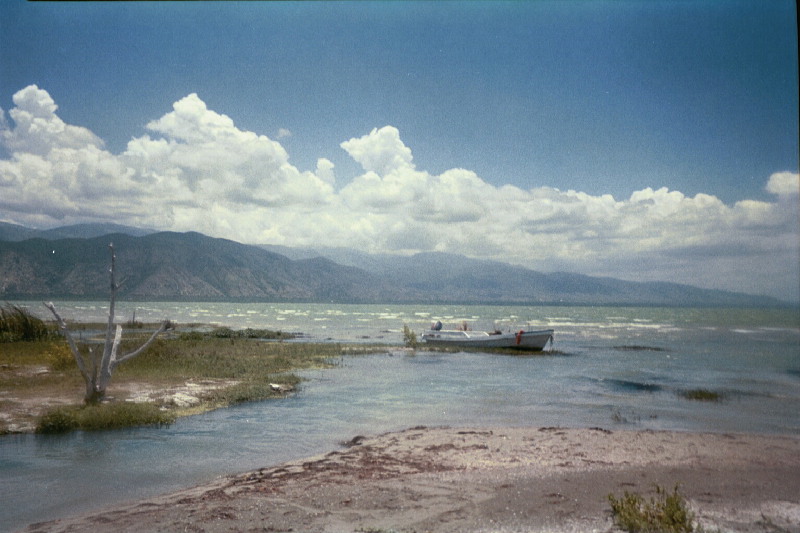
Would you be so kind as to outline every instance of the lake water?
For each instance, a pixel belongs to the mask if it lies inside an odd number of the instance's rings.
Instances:
[[[169,428],[146,428],[55,436],[15,435],[0,438],[0,530],[13,530],[27,524],[187,487],[213,478],[329,451],[358,434],[372,434],[419,425],[606,427],[610,429],[654,429],[791,434],[800,434],[800,313],[796,310],[572,307],[175,303],[118,303],[118,320],[157,321],[165,317],[183,324],[203,322],[234,327],[267,328],[299,333],[314,341],[381,342],[397,346],[383,354],[342,358],[333,369],[305,372],[301,390],[288,398],[239,406],[179,420]],[[516,329],[528,325],[555,328],[555,352],[536,356],[511,356],[470,353],[407,352],[401,349],[404,323],[421,334],[436,318],[451,326],[466,320],[476,328]],[[105,321],[105,302],[56,302],[67,320]],[[722,402],[688,401],[681,392],[700,388],[722,393]],[[39,302],[21,302],[45,317],[46,311]]]

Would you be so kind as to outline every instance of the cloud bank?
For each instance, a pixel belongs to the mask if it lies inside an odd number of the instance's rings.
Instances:
[[[643,188],[624,200],[549,187],[525,188],[492,185],[468,169],[454,168],[437,175],[416,168],[411,149],[403,143],[398,129],[387,125],[341,143],[341,147],[364,171],[339,183],[332,162],[320,157],[314,170],[301,171],[290,163],[289,155],[277,140],[237,128],[233,119],[209,109],[195,93],[174,103],[171,111],[147,124],[148,135],[132,139],[120,155],[105,150],[103,141],[86,128],[64,123],[57,114],[58,107],[47,92],[32,84],[13,95],[14,107],[0,119],[0,141],[9,158],[0,160],[0,220],[42,228],[84,222],[106,221],[173,231],[194,231],[244,242],[298,246],[341,246],[369,252],[407,253],[441,251],[504,261],[543,271],[562,270],[636,280],[661,280],[800,299],[800,235],[798,212],[800,178],[795,171],[779,171],[763,178],[772,201],[744,199],[728,206],[709,193],[692,197],[664,188]],[[279,129],[278,139],[290,135],[289,130]]]

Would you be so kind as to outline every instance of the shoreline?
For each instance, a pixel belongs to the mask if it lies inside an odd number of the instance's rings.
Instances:
[[[217,479],[211,483],[67,518],[29,525],[21,531],[45,533],[90,530],[97,532],[142,531],[311,531],[340,532],[371,531],[443,532],[526,531],[613,531],[608,495],[620,496],[626,491],[652,496],[656,485],[670,490],[677,485],[704,528],[746,532],[781,531],[800,532],[800,437],[775,435],[699,433],[669,431],[507,427],[485,428],[418,427],[372,436],[355,436],[334,452]]]

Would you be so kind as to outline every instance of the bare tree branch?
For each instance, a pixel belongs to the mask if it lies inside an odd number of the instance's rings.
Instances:
[[[94,386],[92,376],[89,372],[72,335],[62,317],[60,316],[52,302],[44,302],[44,304],[51,312],[55,318],[60,330],[63,332],[80,372],[84,379],[86,386],[87,396],[94,391]]]
[[[96,402],[102,400],[105,395],[106,389],[116,366],[141,354],[152,344],[159,335],[174,325],[166,319],[147,341],[139,348],[121,357],[117,357],[122,335],[122,326],[114,325],[116,297],[120,285],[116,283],[116,259],[113,242],[109,246],[111,254],[111,264],[109,270],[111,291],[107,325],[103,352],[98,356],[90,351],[91,370],[87,365],[64,321],[56,310],[52,302],[45,304],[54,316],[59,326],[64,333],[79,369],[86,383],[86,394],[84,400],[88,403]]]
[[[140,348],[121,357],[113,361],[112,362],[112,368],[123,362],[131,359],[139,355],[149,347],[156,339],[160,334],[167,330],[172,328],[173,324],[169,320],[165,320],[158,329],[152,335]]]
[[[103,353],[100,365],[100,373],[102,377],[110,373],[110,360],[112,351],[113,335],[114,330],[115,306],[117,290],[118,288],[115,282],[115,262],[116,258],[113,243],[109,243],[109,248],[111,255],[111,264],[109,269],[110,279],[110,298],[107,327]]]

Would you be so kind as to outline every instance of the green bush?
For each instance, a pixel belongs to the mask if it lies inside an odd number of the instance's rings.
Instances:
[[[0,309],[0,342],[35,341],[47,339],[52,333],[43,320],[33,315],[23,307],[7,304]]]
[[[78,429],[79,423],[74,409],[65,407],[58,407],[49,410],[42,415],[39,420],[36,427],[36,432],[44,434],[64,433]]]
[[[691,533],[703,531],[699,528],[695,528],[695,515],[689,509],[684,499],[678,492],[678,486],[670,493],[659,486],[655,486],[658,498],[651,498],[648,502],[640,494],[625,492],[624,496],[618,499],[610,493],[608,498],[611,505],[614,524],[625,531],[632,533]]]
[[[403,332],[403,337],[405,346],[415,349],[418,347],[418,341],[416,333],[407,326],[409,325],[404,325]]]
[[[174,422],[175,415],[149,403],[139,403],[121,402],[114,403],[79,406],[66,406],[53,408],[43,414],[40,418],[36,428],[36,433],[62,433],[77,430],[91,431],[150,425],[168,425]]]
[[[76,362],[73,355],[68,346],[62,344],[54,345],[44,352],[48,365],[52,371],[58,372],[70,370],[76,368]]]

